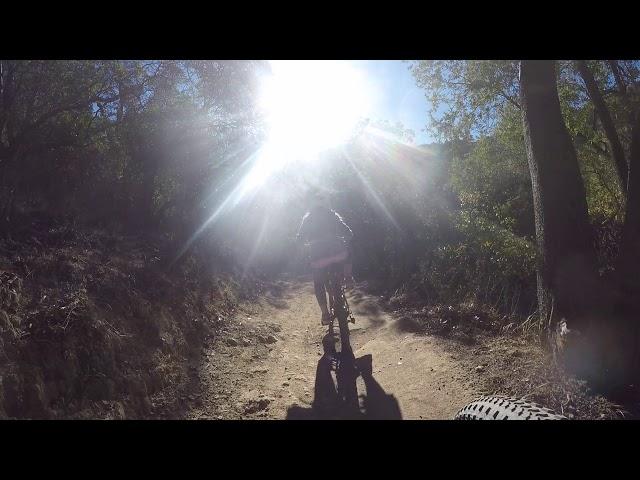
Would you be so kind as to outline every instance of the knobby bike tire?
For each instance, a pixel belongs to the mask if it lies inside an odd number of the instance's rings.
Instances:
[[[455,417],[456,420],[566,420],[567,418],[547,408],[541,406],[535,403],[513,398],[497,396],[486,396],[469,403],[459,410]]]

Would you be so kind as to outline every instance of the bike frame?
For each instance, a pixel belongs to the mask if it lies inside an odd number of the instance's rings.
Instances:
[[[355,322],[347,301],[344,286],[344,262],[341,261],[325,266],[324,286],[329,298],[328,306],[331,318],[328,328],[328,334],[324,337],[328,340],[327,344],[323,341],[325,353],[332,361],[336,374],[338,393],[349,411],[357,417],[360,411],[356,381],[359,374],[350,341],[348,322]],[[334,320],[338,320],[341,347],[339,352],[335,351]]]
[[[344,282],[343,263],[337,263],[327,267],[327,274],[325,280],[325,288],[329,297],[329,309],[331,314],[330,333],[332,333],[333,321],[338,320],[342,350],[346,350],[351,351],[348,323],[352,317],[346,297],[344,289]]]
[[[343,262],[328,266],[325,281],[325,288],[329,297],[329,306],[332,317],[329,326],[329,336],[333,337],[333,320],[338,320],[341,348],[338,355],[335,351],[335,343],[333,347],[333,355],[337,362],[336,374],[338,386],[338,393],[345,402],[348,408],[354,411],[359,411],[358,393],[356,383],[358,373],[350,341],[348,322],[352,317],[344,290],[344,281]]]

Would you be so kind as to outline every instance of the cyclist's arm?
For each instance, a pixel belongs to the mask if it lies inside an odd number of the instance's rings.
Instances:
[[[348,244],[352,240],[353,234],[349,226],[345,223],[340,215],[336,212],[334,212],[336,217],[338,228],[339,233],[345,240]]]
[[[296,240],[300,243],[304,243],[307,239],[308,235],[307,229],[308,231],[308,223],[307,218],[308,220],[308,213],[304,215],[296,236]]]

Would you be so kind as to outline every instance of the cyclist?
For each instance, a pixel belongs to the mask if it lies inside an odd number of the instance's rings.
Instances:
[[[346,278],[352,283],[351,270],[350,243],[354,235],[338,213],[331,209],[328,198],[320,193],[312,193],[309,197],[309,210],[304,216],[297,235],[298,240],[310,245],[310,257],[314,283],[315,294],[322,313],[321,324],[327,326],[330,322],[330,316],[327,306],[327,294],[325,286],[325,281],[328,267],[337,263],[343,263]]]

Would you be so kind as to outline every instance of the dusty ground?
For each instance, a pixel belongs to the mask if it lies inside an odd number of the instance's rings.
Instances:
[[[389,313],[382,300],[356,288],[347,295],[357,322],[349,327],[356,358],[372,355],[372,378],[357,380],[362,419],[451,419],[462,406],[480,396],[490,394],[524,397],[576,419],[601,419],[630,418],[629,412],[611,401],[590,391],[585,384],[565,374],[554,366],[547,352],[531,338],[513,333],[488,334],[483,330],[466,329],[462,334],[447,335],[432,326],[454,317],[453,313],[444,314],[436,307],[431,318],[423,313],[421,322],[407,321],[406,314]],[[234,319],[227,322],[220,336],[203,350],[205,361],[194,369],[193,390],[183,398],[184,410],[169,415],[174,418],[207,419],[319,419],[346,418],[334,410],[319,410],[317,400],[333,387],[333,380],[322,358],[322,338],[327,329],[319,324],[319,311],[309,279],[276,282],[259,301],[243,305]],[[476,323],[491,323],[474,316]]]
[[[317,390],[322,388],[323,377],[321,340],[326,328],[320,325],[319,314],[311,283],[307,282],[281,282],[257,304],[245,305],[220,340],[207,348],[205,362],[200,369],[201,389],[191,395],[194,404],[186,417],[197,419],[243,419],[266,418],[272,419],[321,418],[312,408]],[[373,379],[357,380],[364,418],[451,419],[461,407],[478,396],[479,392],[466,379],[469,370],[454,359],[440,339],[402,331],[394,318],[380,309],[377,299],[355,289],[348,297],[357,321],[351,327],[351,338],[356,358],[371,354],[373,361]]]
[[[440,338],[455,360],[463,366],[466,380],[484,395],[498,395],[515,397],[538,403],[572,419],[628,419],[637,418],[640,411],[640,393],[634,385],[628,385],[611,391],[598,393],[588,383],[569,374],[553,360],[552,354],[545,346],[546,338],[533,330],[524,328],[527,322],[515,317],[507,317],[485,306],[468,303],[457,305],[425,305],[421,301],[397,302],[392,298],[384,304],[398,318],[397,323],[406,330]]]
[[[127,239],[101,231],[78,231],[63,224],[46,223],[0,243],[0,418],[290,418],[344,418],[343,412],[317,409],[317,398],[332,394],[333,378],[322,359],[321,340],[326,331],[319,323],[319,312],[309,279],[291,279],[274,283],[244,277],[242,285],[231,278],[199,274],[195,260],[170,276],[157,266],[157,248],[144,239]],[[353,347],[358,358],[372,358],[372,377],[357,380],[364,418],[448,419],[470,400],[487,393],[525,397],[575,419],[637,418],[640,411],[640,391],[615,395],[621,405],[591,391],[587,385],[559,370],[539,341],[522,333],[522,320],[503,317],[481,305],[424,305],[424,298],[378,297],[365,293],[375,291],[363,284],[348,295],[357,323],[351,326]]]

